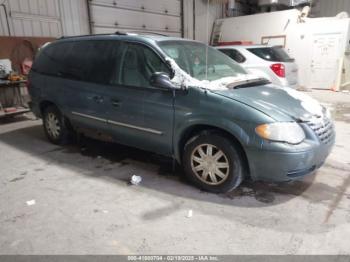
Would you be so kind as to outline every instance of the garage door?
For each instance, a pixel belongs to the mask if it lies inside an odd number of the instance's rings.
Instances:
[[[182,33],[182,23],[181,0],[101,0],[91,0],[89,3],[92,26],[92,30],[94,34],[103,33],[113,33],[119,30],[124,31],[134,32],[138,31],[151,32],[181,37]]]

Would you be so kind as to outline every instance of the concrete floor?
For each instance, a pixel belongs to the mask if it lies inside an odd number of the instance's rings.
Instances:
[[[350,254],[350,94],[315,91],[310,94],[333,109],[337,134],[336,146],[324,166],[316,174],[301,181],[279,185],[273,184],[245,182],[239,189],[230,194],[220,195],[205,193],[185,183],[181,177],[181,170],[173,174],[170,160],[130,148],[88,140],[84,144],[61,147],[50,144],[45,138],[40,121],[24,117],[0,122],[0,254],[7,254],[290,254]],[[129,186],[127,182],[132,174],[142,175],[143,180],[140,186]],[[193,210],[193,217],[187,218],[189,210]],[[31,200],[36,200],[34,205],[26,204]]]

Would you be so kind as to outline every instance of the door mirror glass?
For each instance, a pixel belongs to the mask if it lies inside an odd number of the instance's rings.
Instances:
[[[150,85],[154,87],[170,89],[174,89],[176,88],[172,82],[171,83],[170,77],[166,74],[162,72],[157,72],[153,74],[152,75],[150,79]]]

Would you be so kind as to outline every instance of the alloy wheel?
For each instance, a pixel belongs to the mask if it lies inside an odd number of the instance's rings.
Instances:
[[[220,185],[229,177],[230,167],[228,159],[224,152],[215,146],[210,144],[201,144],[195,148],[192,152],[191,157],[191,166],[192,170],[197,177],[203,182],[209,185]]]
[[[57,139],[60,135],[61,129],[59,120],[56,115],[50,112],[50,113],[47,114],[45,124],[46,129],[48,133],[52,138]]]

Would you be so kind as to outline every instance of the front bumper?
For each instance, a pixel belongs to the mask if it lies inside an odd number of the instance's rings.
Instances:
[[[317,169],[321,167],[330,153],[334,145],[335,137],[327,144],[318,143],[313,145],[310,149],[298,152],[278,152],[266,150],[255,149],[247,149],[246,151],[249,164],[251,178],[254,180],[258,180],[278,182],[294,180],[302,177],[306,175],[314,173]]]

